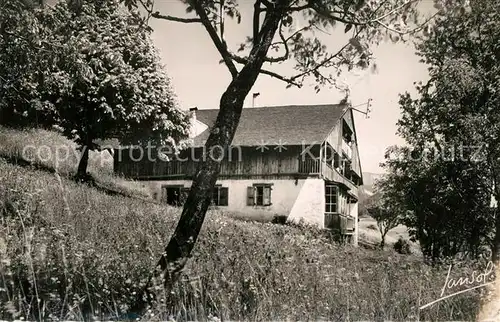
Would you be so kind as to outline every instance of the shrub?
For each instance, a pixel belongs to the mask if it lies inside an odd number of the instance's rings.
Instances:
[[[275,224],[286,224],[288,216],[284,215],[275,215],[272,220],[272,223]]]
[[[400,236],[399,238],[393,246],[395,251],[401,254],[411,254],[411,245],[409,241]]]

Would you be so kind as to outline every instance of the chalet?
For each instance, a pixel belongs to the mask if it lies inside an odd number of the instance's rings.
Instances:
[[[314,105],[310,106],[283,106],[252,108],[245,108],[231,147],[225,151],[221,164],[221,170],[213,196],[213,205],[235,215],[261,220],[271,220],[276,217],[286,217],[288,221],[302,221],[328,229],[337,229],[353,243],[357,245],[358,221],[358,186],[362,184],[362,175],[352,109],[345,105]],[[175,155],[157,148],[146,158],[146,153],[139,148],[121,148],[114,153],[115,163],[115,172],[137,180],[141,180],[150,187],[158,200],[174,205],[182,204],[183,198],[188,190],[200,159],[211,155],[203,147],[219,110],[200,110],[191,108],[191,147]]]

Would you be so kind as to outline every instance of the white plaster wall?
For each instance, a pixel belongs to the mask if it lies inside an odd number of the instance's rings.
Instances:
[[[294,222],[298,222],[302,219],[307,223],[315,225],[324,229],[325,191],[325,184],[322,179],[314,178],[310,178],[302,181],[301,187],[296,197],[289,215],[288,220]]]
[[[288,179],[242,179],[232,180],[228,179],[220,180],[216,182],[224,187],[228,187],[228,206],[220,207],[221,210],[226,211],[235,216],[252,220],[265,221],[271,221],[275,215],[288,215],[289,220],[297,222],[302,218],[308,223],[324,228],[324,182],[322,179],[312,178],[298,180]],[[247,206],[247,187],[257,183],[268,184],[272,184],[271,201],[273,205],[267,206]],[[186,187],[191,187],[191,181],[185,180],[171,180],[167,181],[146,181],[145,183],[158,197],[161,196],[161,185],[183,185]]]
[[[267,221],[271,221],[275,215],[288,215],[302,184],[301,180],[297,180],[297,185],[295,185],[295,180],[285,179],[274,179],[270,180],[258,179],[250,179],[248,180],[220,180],[218,183],[229,188],[229,203],[228,207],[221,207],[221,209],[226,209],[234,215],[254,220]],[[272,184],[271,199],[271,206],[247,206],[247,188],[257,183]]]

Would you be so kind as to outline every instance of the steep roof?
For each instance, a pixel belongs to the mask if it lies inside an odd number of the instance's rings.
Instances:
[[[325,139],[336,123],[342,116],[346,109],[346,105],[332,104],[327,104],[323,105],[301,105],[279,106],[252,108],[244,108],[241,117],[232,145],[237,146],[257,146],[262,144],[271,145],[298,145],[305,144],[320,143]],[[196,111],[196,116],[197,120],[207,125],[209,128],[194,138],[194,146],[202,146],[208,137],[210,128],[214,125],[219,109],[201,109]]]

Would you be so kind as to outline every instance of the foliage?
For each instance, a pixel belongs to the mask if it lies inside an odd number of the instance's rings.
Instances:
[[[45,35],[44,48],[29,48],[33,53],[32,58],[43,52],[49,52],[50,61],[33,60],[39,65],[21,72],[31,78],[31,87],[36,93],[32,95],[43,113],[51,115],[48,125],[56,124],[62,128],[64,135],[78,144],[92,150],[99,147],[93,141],[99,139],[119,138],[123,144],[136,144],[150,142],[154,145],[170,144],[175,147],[179,140],[186,137],[188,124],[187,115],[177,108],[175,97],[171,89],[169,80],[160,63],[160,58],[150,39],[150,30],[146,25],[138,12],[130,12],[120,9],[119,1],[109,0],[102,1],[84,0],[76,7],[61,1],[53,7],[37,10],[27,16],[48,31],[48,35],[34,32],[36,40]],[[15,30],[14,43],[23,43],[25,29]],[[13,48],[6,42],[5,47],[14,55],[34,42]],[[34,110],[31,102],[27,107],[27,112]],[[16,83],[8,88],[17,91]],[[22,100],[29,96],[25,96],[23,91]],[[11,94],[8,90],[6,96]]]
[[[44,125],[54,122],[54,112],[50,103],[43,101],[41,96],[42,88],[41,80],[45,77],[48,66],[54,63],[55,59],[47,42],[50,37],[50,18],[47,14],[46,25],[41,24],[37,16],[38,12],[35,7],[27,1],[17,0],[8,1],[2,0],[0,4],[2,8],[0,12],[0,123],[13,126]]]
[[[401,191],[391,188],[389,181],[384,181],[380,179],[376,179],[374,186],[374,194],[367,199],[363,200],[362,207],[360,207],[365,214],[376,220],[377,226],[373,228],[379,231],[381,236],[380,246],[382,249],[385,247],[386,237],[389,232],[400,224],[402,219],[404,216],[404,211],[394,203],[394,200],[401,196]]]
[[[417,45],[418,53],[429,66],[430,80],[426,83],[415,84],[419,97],[414,100],[408,92],[400,96],[400,104],[402,111],[398,132],[407,141],[408,146],[388,150],[386,166],[391,173],[385,183],[392,192],[404,194],[392,196],[393,202],[408,211],[403,221],[408,226],[413,237],[419,240],[424,253],[434,259],[445,256],[452,256],[463,252],[476,257],[486,246],[491,246],[491,234],[494,227],[495,209],[490,208],[491,195],[498,195],[493,188],[497,187],[498,167],[499,135],[498,90],[500,86],[498,75],[498,38],[500,34],[500,25],[494,17],[499,3],[495,0],[471,0],[467,5],[447,3],[442,3],[434,24],[428,28]]]
[[[387,207],[383,205],[377,205],[367,209],[367,210],[371,217],[377,221],[377,227],[380,232],[381,236],[381,240],[380,247],[383,249],[385,245],[385,239],[388,232],[399,225],[400,217],[397,208]]]
[[[411,238],[418,241],[425,256],[434,261],[444,257],[454,256],[463,253],[476,258],[483,251],[482,247],[489,245],[490,235],[492,227],[492,216],[489,208],[490,198],[488,187],[482,178],[481,170],[471,167],[471,163],[456,160],[452,161],[444,161],[433,157],[428,154],[421,154],[419,159],[415,158],[421,151],[407,148],[391,149],[393,156],[386,161],[385,165],[389,172],[382,182],[386,190],[397,192],[388,197],[393,206],[398,209],[402,215],[401,220],[404,225],[408,227]]]
[[[399,238],[393,246],[394,250],[399,253],[402,254],[411,254],[411,246],[408,240],[404,239],[401,237],[399,237]]]
[[[59,30],[63,36],[61,41],[67,44],[67,48],[78,48],[76,53],[68,53],[67,59],[60,63],[65,65],[49,84],[58,98],[57,107],[66,136],[73,138],[80,144],[85,144],[84,137],[107,139],[120,132],[119,139],[125,143],[137,143],[145,139],[158,144],[175,143],[172,137],[178,138],[186,135],[186,117],[176,106],[175,98],[170,86],[170,82],[162,68],[158,54],[151,41],[148,30],[137,12],[127,13],[119,10],[118,2],[111,1],[84,1],[76,14],[71,12],[70,18]],[[67,10],[62,4],[60,10]],[[70,34],[63,31],[70,30]]]

